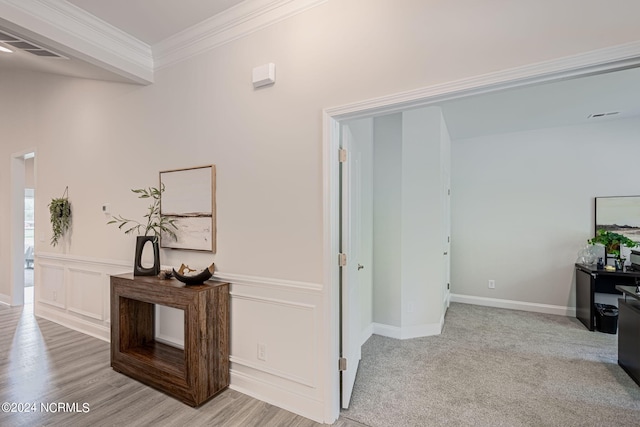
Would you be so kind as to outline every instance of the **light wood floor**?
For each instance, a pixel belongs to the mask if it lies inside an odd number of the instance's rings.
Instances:
[[[34,317],[32,305],[17,308],[0,307],[0,402],[14,402],[21,405],[29,404],[28,410],[37,409],[33,412],[10,412],[0,411],[0,426],[185,426],[321,426],[312,421],[229,389],[195,410],[162,393],[114,371],[110,367],[109,344],[51,322]],[[334,425],[340,427],[360,427],[364,425],[341,418]],[[69,405],[63,410],[56,410],[58,402]],[[44,411],[41,404],[49,405],[50,412]],[[11,409],[25,409],[17,406]]]

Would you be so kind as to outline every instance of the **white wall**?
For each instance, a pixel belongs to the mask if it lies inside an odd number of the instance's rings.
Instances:
[[[431,107],[402,112],[402,221],[401,225],[402,245],[401,249],[402,263],[402,326],[415,328],[415,335],[430,335],[441,332],[439,326],[443,317],[442,302],[444,298],[443,285],[445,278],[442,235],[445,225],[444,220],[448,213],[444,212],[443,175],[443,160],[442,149],[450,141],[442,141],[442,133],[441,126],[445,126],[441,110],[436,107]]]
[[[446,263],[442,253],[446,250],[443,237],[447,235],[448,216],[445,190],[448,186],[449,157],[448,153],[450,141],[441,110],[434,106],[375,118],[374,123],[374,310],[375,333],[401,338],[439,334],[443,320],[446,283]]]
[[[107,225],[99,207],[108,201],[114,213],[140,218],[147,204],[136,199],[129,189],[157,184],[160,170],[217,164],[218,254],[163,250],[162,263],[173,267],[183,262],[203,267],[215,260],[219,276],[232,281],[232,387],[311,418],[332,421],[325,372],[327,342],[336,339],[326,329],[323,245],[322,109],[527,64],[559,58],[640,39],[640,3],[623,1],[570,0],[511,4],[502,0],[451,2],[398,1],[387,0],[332,0],[321,6],[157,72],[154,84],[147,87],[0,70],[0,156],[5,166],[0,169],[0,266],[0,301],[10,301],[10,156],[15,153],[37,148],[36,243],[37,261],[36,312],[99,336],[109,333],[108,274],[131,269],[134,239]],[[69,238],[53,249],[49,243],[47,202],[61,194],[67,185],[73,207],[73,228]],[[497,241],[485,233],[482,246],[488,257],[474,277],[493,276],[500,291],[509,280],[499,274],[505,264],[504,251],[523,244],[511,235]],[[278,80],[274,87],[253,90],[250,79],[252,67],[268,62],[276,63]],[[539,292],[539,280],[528,274],[536,284],[513,296],[534,301],[557,300]],[[583,224],[567,227],[565,213],[552,212],[565,220],[556,232],[575,236],[575,242],[584,239]],[[573,252],[545,242],[554,260],[537,256],[535,262],[551,265]],[[585,187],[583,177],[575,177],[563,194]],[[477,283],[466,277],[456,277],[461,293]],[[257,342],[268,345],[267,361],[257,360]],[[466,255],[466,241],[460,240],[461,263],[479,254]],[[459,235],[479,230],[461,221]],[[498,249],[486,251],[487,239]],[[570,276],[565,263],[559,275]],[[575,202],[588,210],[587,200]]]
[[[500,304],[516,308],[572,314],[575,306],[574,264],[578,252],[593,234],[594,214],[594,197],[638,195],[637,163],[640,153],[637,137],[640,131],[640,121],[636,118],[605,121],[584,126],[561,127],[459,140],[452,142],[452,293],[470,302],[493,305]],[[488,279],[496,280],[496,289],[488,289]],[[482,301],[483,297],[497,300]]]
[[[402,261],[401,254],[402,204],[401,190],[402,186],[402,113],[375,118],[374,123],[373,180],[373,319],[375,323],[400,328],[402,324]]]

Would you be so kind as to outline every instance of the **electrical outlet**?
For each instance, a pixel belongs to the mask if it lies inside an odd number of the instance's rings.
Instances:
[[[55,291],[53,291],[53,300],[56,301],[57,301],[57,292]]]
[[[495,289],[495,280],[489,280],[488,283],[488,288],[491,289]]]
[[[414,304],[411,302],[409,302],[407,306],[407,312],[409,313],[413,313],[414,311]]]
[[[258,360],[266,361],[266,345],[261,343],[258,343],[258,345],[257,356]]]

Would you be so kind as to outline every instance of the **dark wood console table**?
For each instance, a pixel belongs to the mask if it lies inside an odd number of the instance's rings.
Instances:
[[[595,265],[587,265],[575,263],[576,289],[576,316],[589,330],[593,331],[595,325],[594,321],[595,311],[594,307],[595,299],[595,293],[621,294],[616,288],[617,285],[635,285],[636,279],[640,281],[640,271],[627,269],[620,271],[607,271],[603,269],[597,269]]]
[[[154,276],[136,276],[127,274],[111,277],[111,366],[115,370],[166,393],[191,406],[198,406],[229,386],[229,283],[208,281],[205,285],[187,286],[175,279],[161,280]],[[155,304],[176,308],[184,311],[184,350],[155,341]]]
[[[618,340],[618,363],[637,384],[640,385],[640,293],[637,292],[638,288],[635,286],[616,286],[616,289],[623,293],[624,298],[619,299]]]

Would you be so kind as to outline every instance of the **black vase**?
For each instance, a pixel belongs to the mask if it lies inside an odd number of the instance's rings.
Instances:
[[[151,276],[158,275],[160,272],[159,248],[158,239],[154,236],[137,236],[134,264],[134,276]],[[154,259],[153,266],[149,268],[144,268],[142,265],[142,256],[144,248],[147,242],[151,242],[154,254]]]

